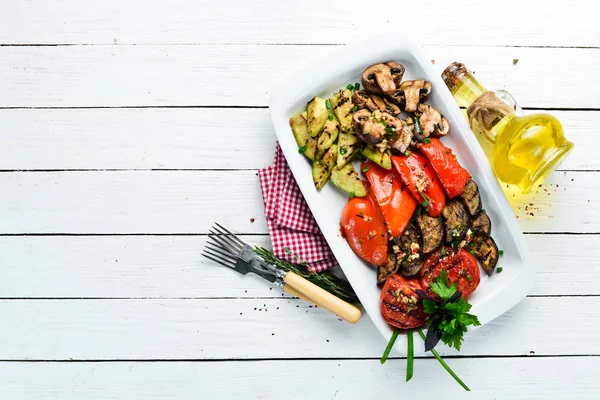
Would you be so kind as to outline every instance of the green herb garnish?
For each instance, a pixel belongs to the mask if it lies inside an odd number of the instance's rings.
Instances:
[[[446,252],[445,253],[445,248],[443,247],[442,246],[441,253],[440,252],[441,256],[445,256]]]
[[[358,110],[358,106],[355,105],[352,109],[352,112],[356,112]]]
[[[502,249],[498,251],[499,255],[503,255],[504,253],[504,249],[503,251]]]
[[[496,267],[496,272],[499,273],[501,273],[503,271],[503,267],[498,267],[497,269]]]
[[[350,192],[349,194],[349,198],[351,199],[355,197],[355,193],[354,192]]]
[[[301,154],[307,151],[307,146],[305,145],[301,147],[298,150],[299,153]]]
[[[329,122],[330,121],[333,121],[334,119],[333,115],[331,113],[328,117]]]
[[[470,391],[470,389],[456,374],[441,357],[438,352],[434,349],[431,349],[431,352],[438,361],[449,374],[467,391]],[[421,329],[418,329],[417,331],[422,339],[423,340],[425,341],[426,339]]]
[[[458,237],[459,237],[457,229],[455,229],[451,231],[452,241],[452,245],[454,252],[458,252]]]
[[[344,147],[342,145],[339,149],[339,153],[342,155],[345,155],[346,154],[348,150]]]
[[[366,172],[365,173],[370,169],[368,168],[370,167],[366,166],[362,168],[362,172]]]
[[[423,143],[428,144],[431,142],[430,138],[424,138],[423,141]]]
[[[440,297],[441,301],[437,301],[432,298],[423,300],[423,308],[425,312],[431,315],[425,346],[426,351],[433,349],[439,340],[449,346],[460,350],[464,333],[467,332],[467,327],[471,325],[476,326],[480,325],[478,318],[474,315],[469,313],[471,306],[466,299],[462,298],[462,294],[458,291],[456,283],[449,284],[446,270],[442,268],[439,276],[431,283],[430,290]]]
[[[326,102],[326,108],[330,110],[331,110],[331,104],[329,99],[327,99]]]
[[[481,212],[482,214],[486,214],[486,210],[484,209],[482,209]]]
[[[354,84],[354,90],[356,91],[360,89],[360,85],[358,82]]]
[[[354,88],[354,85],[352,84],[348,84],[346,88],[346,89],[351,90],[355,89]]]
[[[429,206],[429,202],[427,200],[423,200],[421,204],[423,206],[421,207],[427,208]]]
[[[412,153],[411,152],[410,150],[406,150],[405,152],[405,156],[410,157]]]
[[[406,383],[413,377],[414,361],[414,349],[413,330],[407,330],[407,355],[406,378]]]
[[[390,339],[382,356],[379,363],[383,364],[385,363],[390,353],[397,338],[399,333],[399,329],[395,329]]]
[[[385,132],[388,133],[395,133],[395,131],[393,127],[386,126],[388,127],[385,128]]]
[[[424,135],[424,133],[420,125],[420,117],[419,117],[415,115],[414,118],[414,122],[417,133],[422,136]]]

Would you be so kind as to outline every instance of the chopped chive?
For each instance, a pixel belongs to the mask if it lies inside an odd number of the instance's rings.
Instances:
[[[355,197],[355,193],[354,192],[350,192],[349,194],[349,198],[351,199]]]
[[[504,250],[500,249],[502,250],[499,250],[499,255],[503,255],[504,254]]]
[[[486,214],[486,210],[484,209],[482,209],[481,212],[482,214]]]
[[[398,336],[399,332],[399,330],[395,329],[381,358],[380,363],[383,364],[385,363],[389,355]]]
[[[360,89],[360,85],[358,82],[354,84],[354,90],[356,91]]]
[[[407,349],[407,356],[406,377],[406,382],[410,381],[413,376],[414,362],[414,349],[413,330],[408,330],[407,335],[407,340],[408,344]]]
[[[333,121],[334,118],[332,114],[331,113],[328,117],[328,119],[329,121]]]
[[[298,150],[298,151],[301,155],[303,153],[307,150],[307,146],[305,145],[301,147]]]
[[[422,214],[422,209],[421,205],[418,205],[416,211],[416,215],[419,216]]]
[[[355,89],[354,88],[354,85],[350,84],[348,84],[346,88],[346,89],[351,90]]]
[[[410,150],[406,150],[405,155],[408,157],[412,156],[410,155],[412,154]]]
[[[358,106],[355,105],[352,109],[352,112],[356,112],[358,110]]]
[[[423,141],[423,143],[428,144],[431,142],[430,138],[424,138]]]
[[[366,166],[362,168],[362,172],[366,172],[370,169],[368,168],[370,167]]]
[[[432,349],[431,352],[438,361],[449,374],[467,391],[470,391],[470,389],[454,372],[445,362],[441,357],[438,352],[434,349]],[[425,336],[420,328],[417,331],[422,339],[424,342],[425,340]]]
[[[394,128],[390,127],[386,127],[385,130],[385,132],[389,133],[393,133],[395,132]]]
[[[500,273],[504,270],[503,269],[502,267],[498,267],[497,269],[496,267],[496,272],[499,273]]]
[[[474,249],[472,247],[469,251],[470,254],[474,255],[475,253]]]
[[[331,104],[328,98],[326,101],[326,108],[330,110],[331,110]]]
[[[425,200],[421,203],[422,207],[427,208],[429,206],[429,202]]]
[[[445,254],[445,249],[446,248],[442,247],[441,252],[441,256],[444,256]]]
[[[359,212],[359,216],[360,214],[361,216],[365,214],[364,213],[362,210]]]
[[[348,150],[345,147],[341,146],[340,145],[339,152],[341,155],[345,155],[346,154]]]
[[[473,279],[472,279],[471,275],[467,275],[466,277],[469,282],[471,283]]]

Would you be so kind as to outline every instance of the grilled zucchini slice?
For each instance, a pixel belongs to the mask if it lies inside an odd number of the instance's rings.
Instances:
[[[308,131],[307,113],[306,111],[290,118],[289,122],[296,141],[299,149],[303,149],[306,145],[306,149],[302,152],[305,156],[311,160],[314,159],[317,147],[317,140],[312,138],[311,137]]]
[[[322,158],[313,160],[312,171],[313,179],[315,186],[317,190],[321,190],[329,178],[335,165],[336,158],[337,152],[337,145],[332,145],[327,151]]]
[[[351,130],[346,131],[342,130],[339,134],[338,145],[337,164],[337,168],[341,169],[350,161],[359,148],[358,138],[356,136]]]
[[[318,138],[317,145],[318,151],[323,153],[335,142],[338,137],[339,131],[339,124],[332,115],[331,120],[328,119],[324,126],[323,131]],[[337,153],[336,156],[337,159]]]
[[[366,196],[366,192],[363,184],[354,168],[352,164],[348,164],[341,169],[333,168],[331,175],[331,182],[337,187],[347,192],[352,194],[357,197],[362,197]]]
[[[392,170],[391,159],[391,152],[388,148],[382,153],[378,148],[373,145],[366,145],[362,152],[366,157],[387,170]]]
[[[352,117],[354,104],[353,103],[351,91],[347,89],[344,89],[334,94],[329,100],[332,108],[337,118],[340,122],[342,129],[345,130],[351,129],[352,121]]]
[[[328,120],[329,112],[326,105],[326,100],[322,98],[318,97],[314,97],[307,103],[308,129],[310,136],[314,138],[317,137],[322,130],[327,120]]]

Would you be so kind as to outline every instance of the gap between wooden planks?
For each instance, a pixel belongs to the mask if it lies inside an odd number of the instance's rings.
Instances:
[[[81,299],[88,298],[188,298],[192,299],[211,298],[273,298],[282,296],[281,289],[252,275],[243,276],[203,259],[200,254],[207,240],[207,236],[0,236],[0,252],[3,256],[0,271],[0,299],[57,298]],[[536,282],[531,294],[537,296],[600,296],[600,288],[596,283],[600,278],[595,252],[598,235],[526,235],[525,239],[537,264]],[[250,244],[267,247],[271,244],[267,235],[243,236]]]
[[[164,106],[267,106],[269,95],[281,81],[293,73],[335,51],[336,47],[320,46],[174,46],[114,46],[0,47],[0,107],[81,107]],[[425,51],[440,72],[452,61],[462,61],[475,70],[477,76],[488,89],[508,89],[522,106],[548,108],[559,107],[597,109],[600,102],[600,90],[593,71],[600,70],[600,49],[563,48],[454,47],[425,46]],[[557,71],[557,60],[569,69],[568,79]],[[331,89],[345,87],[348,82],[337,82]],[[519,59],[518,65],[513,64],[513,59]]]
[[[0,315],[4,316],[0,329],[0,360],[112,360],[300,358],[329,358],[380,357],[387,343],[366,315],[355,326],[342,321],[332,314],[319,308],[315,308],[300,300],[280,299],[145,299],[120,300],[36,300],[0,301]],[[491,355],[600,355],[600,343],[597,339],[597,326],[581,322],[593,319],[600,304],[600,297],[539,297],[525,299],[514,308],[488,324],[468,333],[460,353],[440,347],[440,352],[464,357]],[[420,342],[416,349],[420,354],[424,348]],[[573,327],[566,335],[565,327]],[[406,349],[398,349],[400,355]]]
[[[0,125],[3,129],[0,138],[0,170],[42,170],[125,169],[258,169],[271,163],[274,155],[275,138],[268,109],[195,108],[169,109],[157,108],[121,109],[60,109],[56,110],[24,109],[0,109]],[[600,131],[600,111],[549,111],[562,122],[567,138],[576,144],[574,150],[559,168],[563,170],[600,170],[600,137],[590,133]],[[222,138],[227,138],[225,145]]]

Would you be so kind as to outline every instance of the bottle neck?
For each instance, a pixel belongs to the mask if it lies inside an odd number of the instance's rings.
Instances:
[[[468,71],[465,65],[461,63],[454,62],[447,67],[442,74],[442,78],[451,92],[458,104],[462,108],[467,108],[479,97],[487,91],[477,80],[470,71]]]

